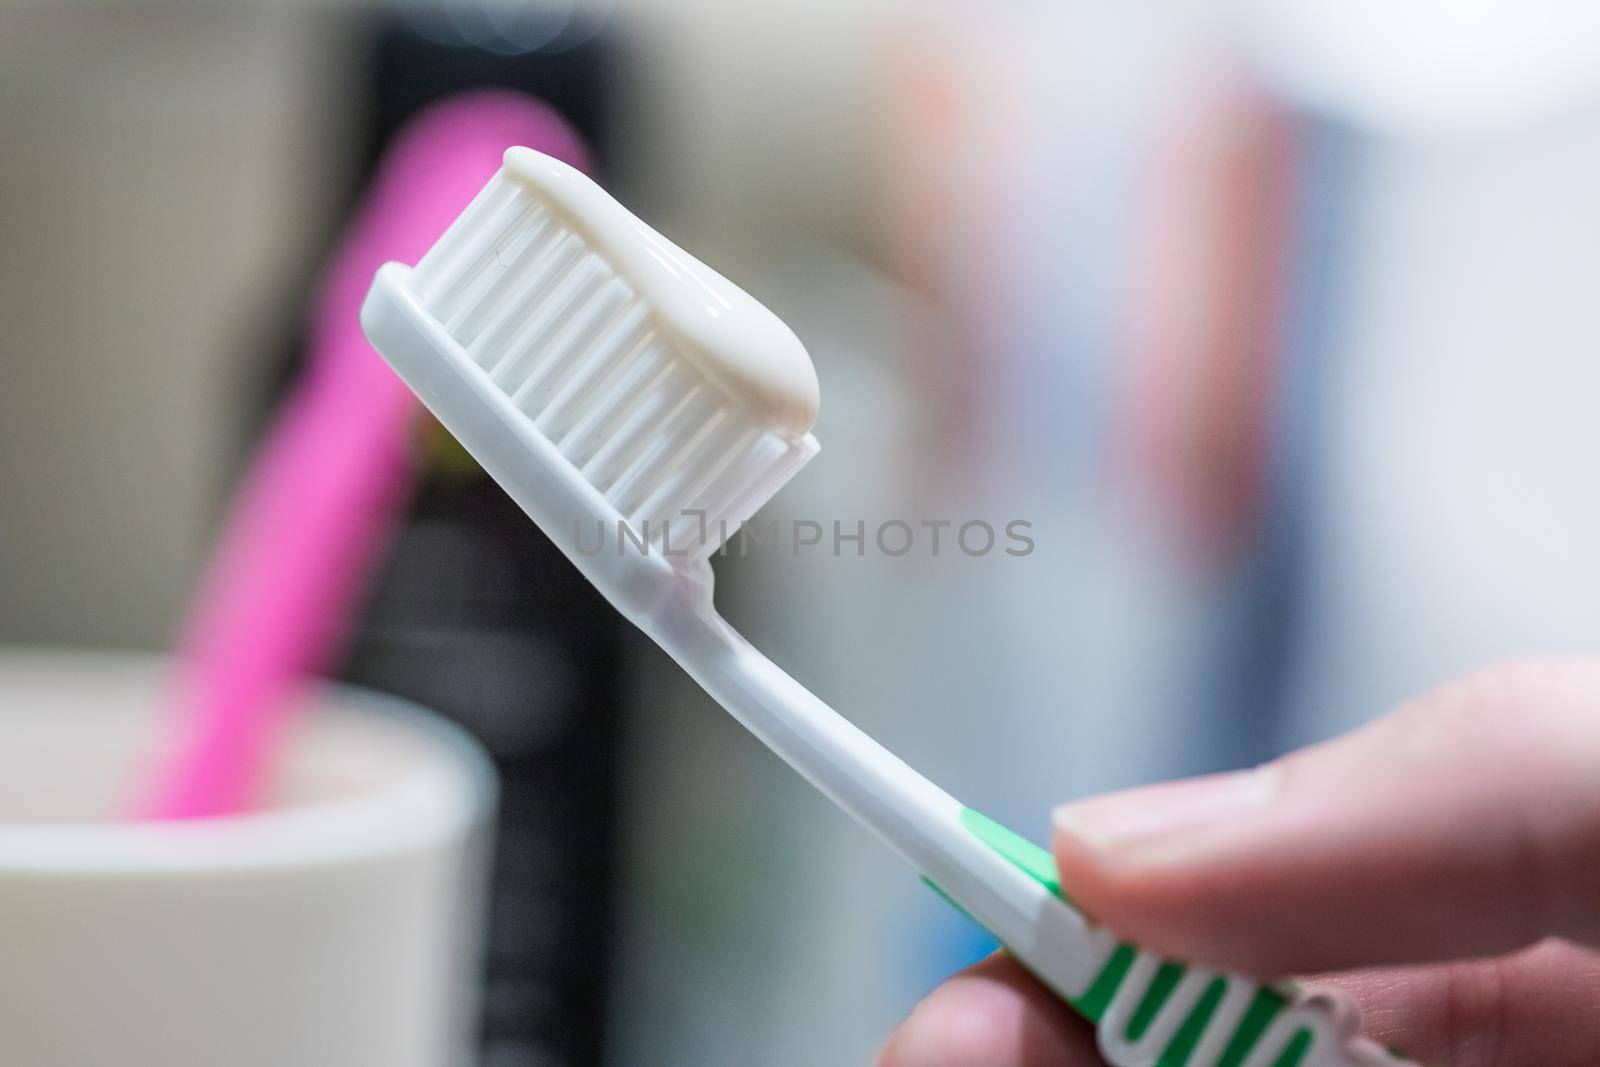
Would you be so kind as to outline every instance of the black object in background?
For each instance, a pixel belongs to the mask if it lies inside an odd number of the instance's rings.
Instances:
[[[484,1007],[484,1067],[587,1067],[600,1061],[615,833],[621,620],[526,516],[462,454],[433,448],[419,493],[352,637],[344,678],[405,696],[462,724],[486,744],[502,778],[489,930],[488,982]],[[608,49],[603,32],[559,51],[503,54],[432,38],[395,15],[374,27],[365,161],[369,170],[389,137],[418,109],[453,91],[496,84],[529,92],[562,113],[602,160]]]

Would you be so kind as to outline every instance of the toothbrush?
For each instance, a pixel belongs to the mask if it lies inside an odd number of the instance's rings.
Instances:
[[[409,386],[615,607],[665,649],[708,693],[783,759],[909,862],[938,893],[989,930],[1045,984],[1095,1024],[1102,1053],[1114,1067],[1389,1067],[1407,1062],[1360,1036],[1353,1006],[1343,999],[1168,960],[1123,941],[1076,910],[1061,889],[1051,854],[961,804],[872,740],[778,668],[717,616],[709,555],[819,450],[810,431],[819,402],[816,376],[801,342],[769,310],[646,226],[575,169],[526,148],[512,148],[498,173],[414,268],[390,262],[378,270],[360,317],[368,337]]]
[[[146,795],[137,797],[138,815],[161,819],[198,818],[244,810],[257,796],[289,705],[307,676],[326,668],[412,477],[409,436],[419,410],[414,398],[373,355],[356,327],[357,310],[373,270],[389,258],[418,256],[495,168],[506,145],[530,141],[577,163],[586,158],[577,137],[550,108],[512,91],[486,90],[455,95],[423,111],[396,139],[327,274],[317,300],[306,375],[296,383],[255,458],[186,624],[172,688],[175,746]]]

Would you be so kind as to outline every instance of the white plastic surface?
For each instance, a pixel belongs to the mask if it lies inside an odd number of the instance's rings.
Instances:
[[[621,516],[488,380],[486,375],[424,310],[405,286],[408,269],[391,263],[380,271],[363,311],[363,325],[373,343],[439,419],[617,609],[659,643],[709,693],[783,759],[939,886],[1024,959],[1064,997],[1080,995],[1098,971],[1111,944],[1108,936],[1094,936],[1080,915],[965,829],[958,820],[964,807],[814,697],[717,617],[712,602],[712,575],[707,561],[672,560],[627,546],[625,551],[578,552],[574,533],[599,521],[613,523]]]
[[[790,678],[717,616],[712,599],[712,573],[704,554],[676,559],[613,542],[597,553],[579,550],[579,532],[625,519],[606,483],[599,484],[539,428],[545,407],[530,412],[492,371],[498,355],[480,350],[477,331],[464,338],[458,322],[441,323],[429,310],[431,299],[449,319],[464,305],[414,291],[410,269],[391,263],[380,270],[361,314],[366,335],[436,416],[620,612],[651,636],[718,702],[804,777],[903,857],[999,939],[1056,993],[1070,1000],[1084,995],[1117,946],[1114,934],[1098,928],[962,825],[963,807]],[[1356,1018],[1346,1004],[1301,1001],[1278,1016],[1267,1036],[1280,1044],[1305,1027],[1319,1036],[1300,1067],[1370,1067],[1400,1062],[1355,1035]],[[1116,1067],[1153,1067],[1166,1043],[1151,1037],[1131,1043],[1121,1031],[1142,992],[1143,982],[1124,980],[1100,1030],[1102,1046]],[[1198,1049],[1213,1059],[1190,1058],[1190,1067],[1206,1067],[1220,1055],[1257,982],[1231,977],[1227,997]],[[764,461],[763,500],[816,448],[807,435],[789,466]],[[1183,1021],[1183,1002],[1172,1002],[1153,1024],[1156,1034],[1170,1036]],[[1180,989],[1193,998],[1214,975],[1196,971]],[[477,235],[460,232],[472,217],[465,214],[448,235],[453,242],[471,242]],[[1272,1067],[1264,1040],[1245,1067]],[[1141,953],[1139,965],[1146,981],[1160,960]],[[476,313],[482,321],[510,316],[503,306]],[[480,250],[503,238],[475,241]]]

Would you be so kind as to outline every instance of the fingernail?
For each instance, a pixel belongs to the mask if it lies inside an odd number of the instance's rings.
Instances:
[[[1106,795],[1064,805],[1053,812],[1055,829],[1098,851],[1126,850],[1169,840],[1173,837],[1236,818],[1244,818],[1268,805],[1273,794],[1275,775],[1270,765],[1250,770],[1209,776]]]

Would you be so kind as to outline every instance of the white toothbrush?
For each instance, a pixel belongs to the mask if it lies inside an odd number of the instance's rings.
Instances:
[[[1064,899],[1051,854],[955,801],[812,695],[737,634],[715,611],[710,554],[816,453],[817,382],[809,358],[791,331],[762,305],[650,229],[574,168],[527,149],[511,148],[500,171],[414,269],[393,262],[380,269],[361,313],[365,334],[428,407],[613,604],[668,652],[707,692],[781,757],[909,862],[942,895],[989,930],[1054,991],[1096,1024],[1103,1055],[1117,1067],[1388,1067],[1407,1062],[1359,1036],[1354,1011],[1346,1002],[1158,958],[1092,923]]]

